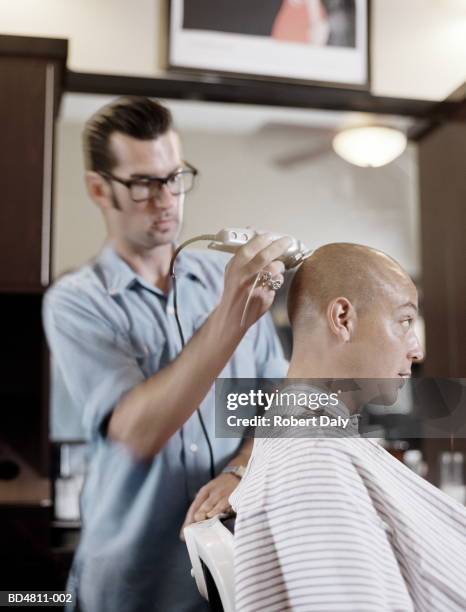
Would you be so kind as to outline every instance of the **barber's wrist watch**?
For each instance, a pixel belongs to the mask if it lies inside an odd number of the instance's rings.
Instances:
[[[245,472],[246,468],[245,466],[241,465],[237,466],[226,466],[222,471],[222,473],[230,473],[236,476],[240,479],[242,478]]]

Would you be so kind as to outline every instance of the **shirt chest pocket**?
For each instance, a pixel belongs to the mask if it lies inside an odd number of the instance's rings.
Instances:
[[[168,362],[168,349],[166,339],[159,330],[151,330],[142,336],[134,336],[130,338],[132,355],[146,378],[148,378],[154,374]]]

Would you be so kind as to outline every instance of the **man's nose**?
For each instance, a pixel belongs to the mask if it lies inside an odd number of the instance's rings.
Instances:
[[[171,193],[166,184],[160,186],[156,193],[150,199],[150,205],[155,208],[168,209],[175,207],[177,204],[179,196],[175,196]]]
[[[411,360],[415,362],[419,362],[423,361],[424,357],[424,352],[418,339],[416,335],[413,336],[412,344],[409,350],[408,356]]]

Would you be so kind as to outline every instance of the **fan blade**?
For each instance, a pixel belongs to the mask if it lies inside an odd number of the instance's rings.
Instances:
[[[264,124],[257,130],[256,135],[261,136],[284,138],[294,138],[313,137],[321,139],[331,137],[335,132],[335,128],[331,127],[325,127],[294,123],[268,122]]]
[[[281,169],[289,169],[298,165],[311,162],[332,152],[331,144],[327,143],[325,145],[312,149],[308,148],[302,151],[273,159],[273,164]]]

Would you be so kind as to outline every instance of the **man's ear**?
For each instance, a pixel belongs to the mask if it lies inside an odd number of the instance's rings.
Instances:
[[[112,208],[112,196],[110,187],[107,181],[99,174],[93,171],[86,171],[85,176],[85,181],[88,194],[91,199],[100,207],[104,209]]]
[[[344,342],[349,342],[351,339],[354,332],[356,321],[356,312],[350,301],[344,297],[338,297],[331,301],[327,310],[327,318],[330,329],[332,333]]]

